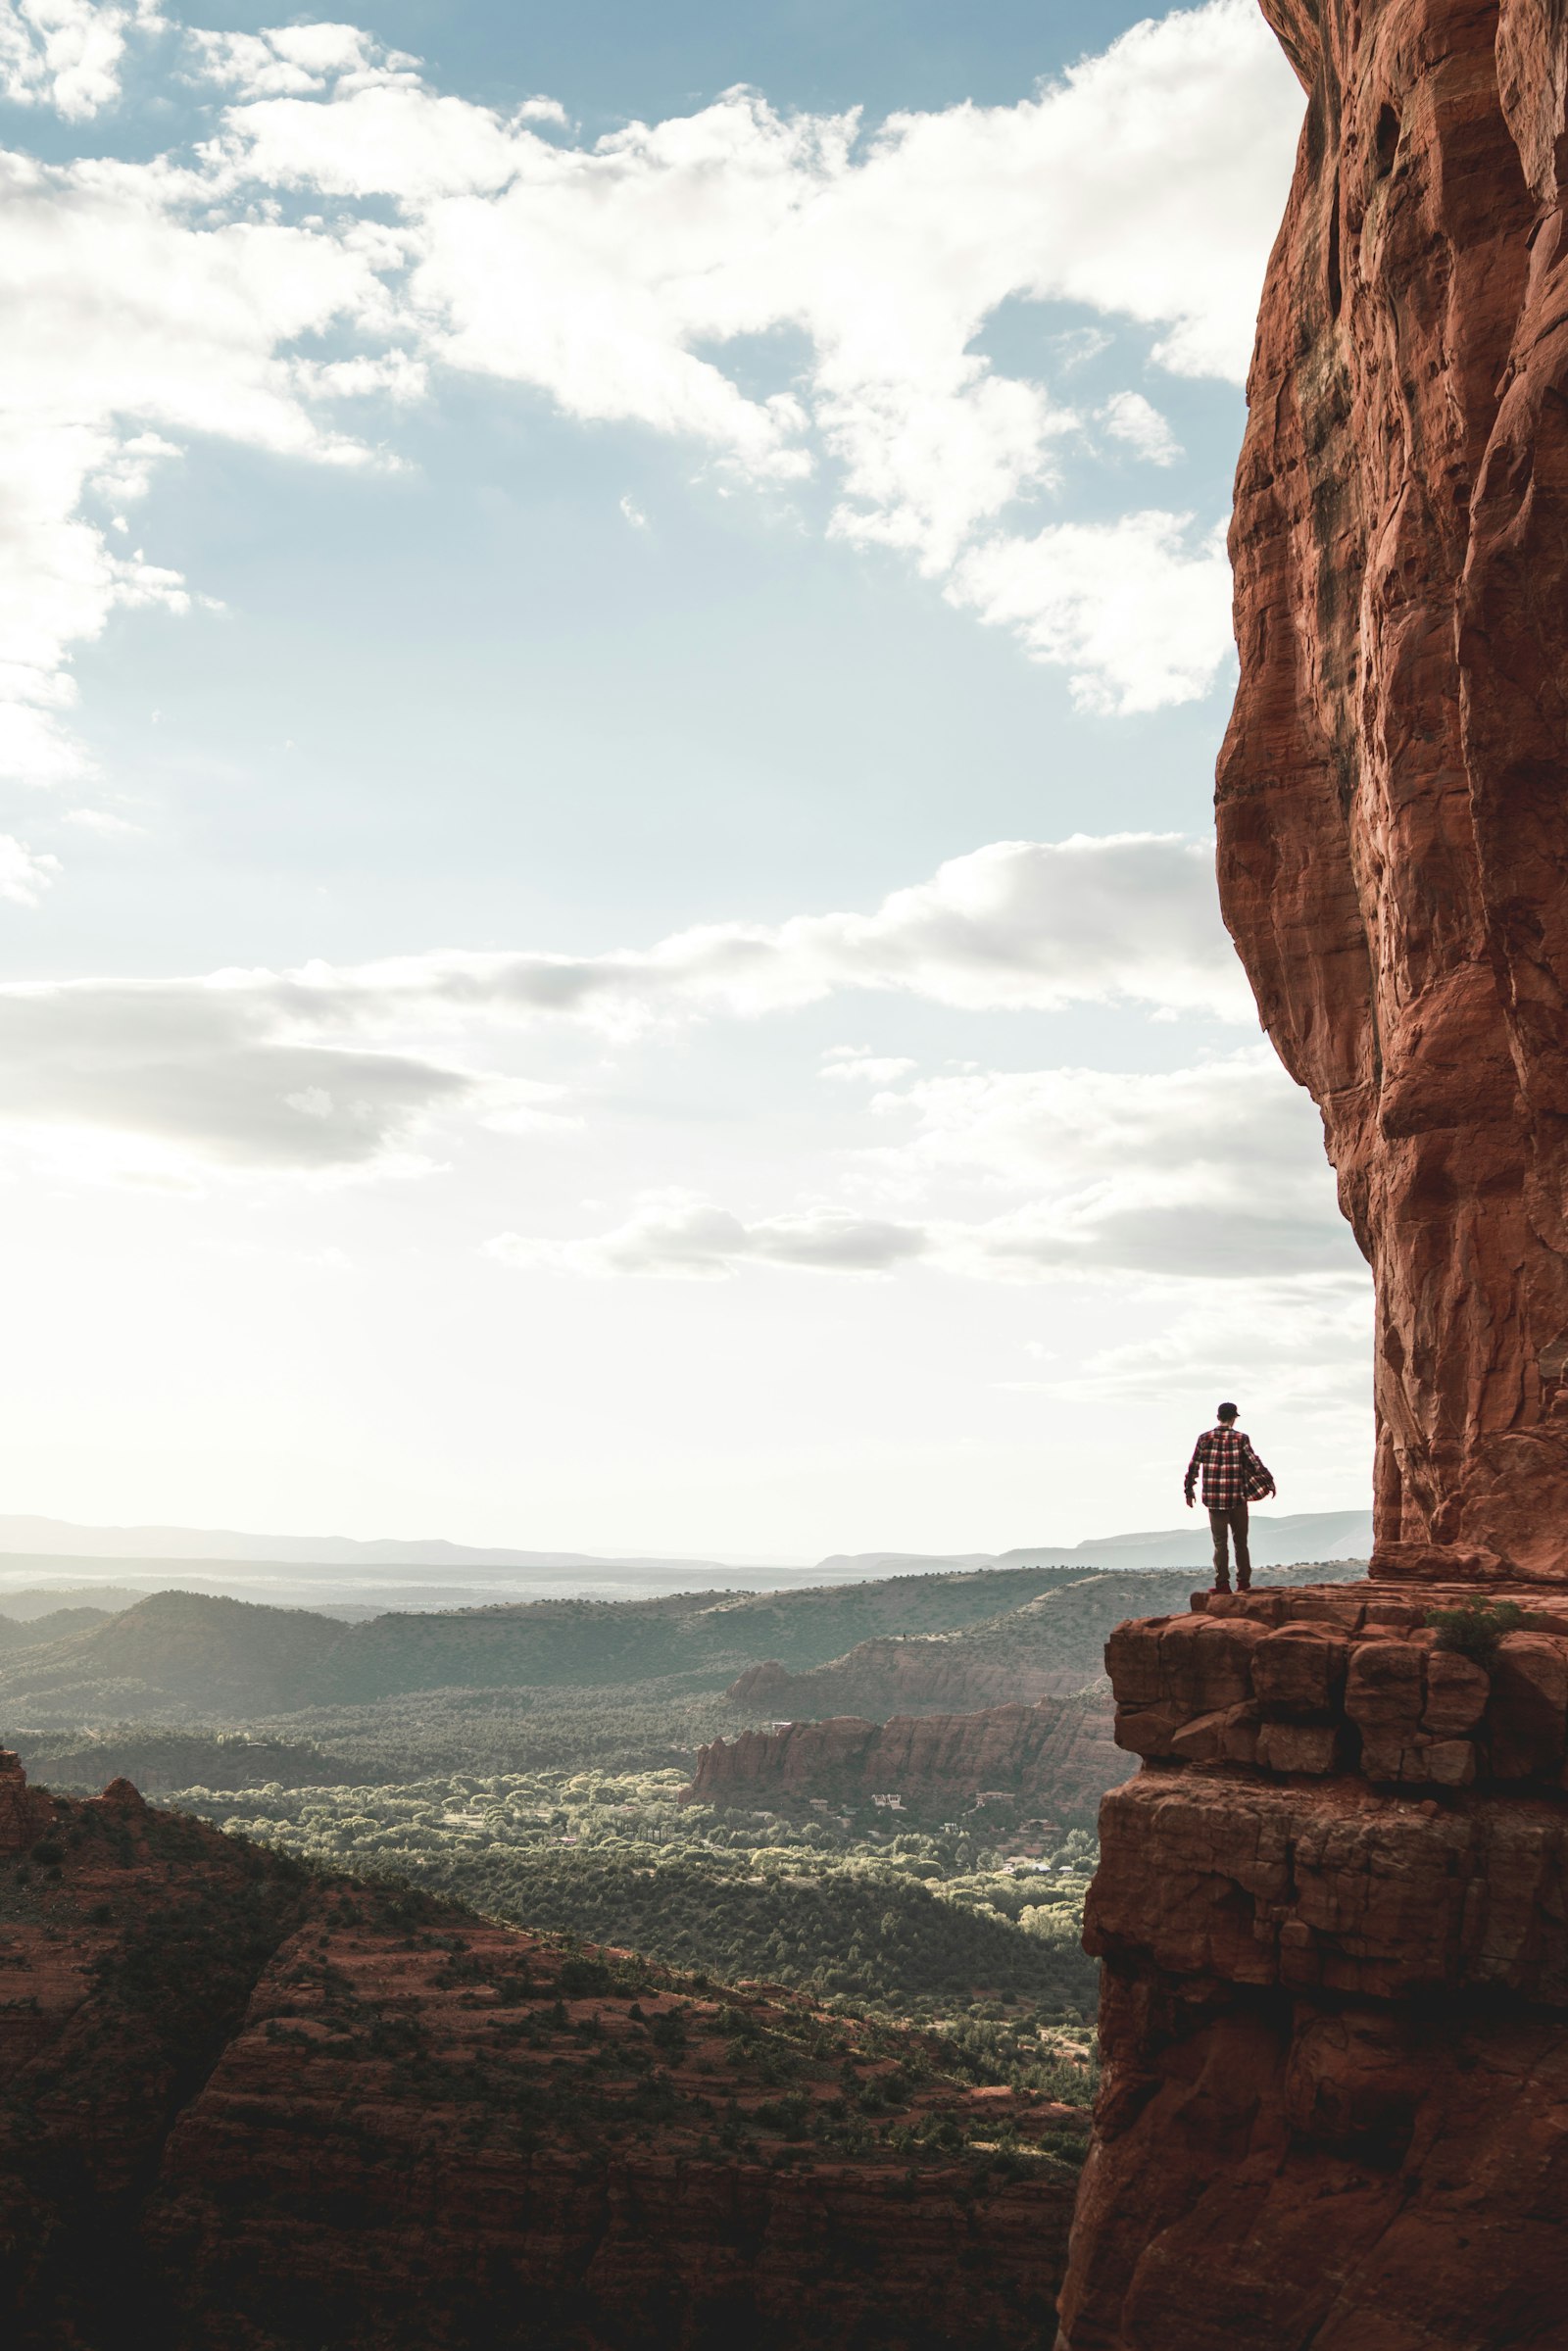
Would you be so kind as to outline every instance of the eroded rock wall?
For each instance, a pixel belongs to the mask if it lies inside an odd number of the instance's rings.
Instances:
[[[1502,1641],[1492,1669],[1436,1646],[1421,1590],[1369,1585],[1220,1600],[1197,1593],[1192,1615],[1125,1625],[1108,1646],[1121,1739],[1146,1757],[1141,1774],[1101,1807],[1102,1860],[1086,1907],[1086,1945],[1102,1959],[1102,2082],[1060,2308],[1062,2351],[1559,2351],[1568,2340],[1568,1603],[1521,1587],[1528,1621]]]
[[[1043,1814],[1064,1826],[1091,1815],[1102,1793],[1127,1777],[1131,1764],[1113,1739],[1109,1698],[1096,1690],[1067,1698],[994,1707],[960,1715],[896,1716],[880,1725],[854,1716],[789,1724],[771,1732],[748,1731],[732,1741],[718,1739],[700,1749],[697,1773],[685,1795],[689,1800],[746,1804],[813,1796],[862,1801],[875,1794],[897,1795],[918,1811],[971,1802],[982,1791],[1003,1792],[1039,1805]]]
[[[1298,169],[1261,310],[1232,532],[1241,684],[1218,776],[1219,869],[1223,906],[1277,1050],[1319,1103],[1346,1211],[1377,1276],[1375,1576],[1568,1578],[1568,829],[1563,801],[1568,733],[1568,263],[1563,247],[1564,9],[1552,0],[1262,0],[1308,95]]]

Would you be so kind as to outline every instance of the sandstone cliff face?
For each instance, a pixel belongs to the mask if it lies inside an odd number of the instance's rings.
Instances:
[[[1081,2118],[1041,2098],[964,2085],[934,2065],[938,2044],[820,2015],[787,1995],[709,1988],[486,1922],[399,1889],[320,1877],[190,1820],[149,1809],[126,1782],[84,1803],[28,1789],[14,1757],[0,1755],[0,2303],[18,2344],[81,2351],[726,2351],[738,2341],[776,2351],[805,2340],[872,2351],[1025,2350],[1049,2327],[1076,2182],[1069,2155]],[[1008,2125],[1021,2154],[987,2155]]]
[[[1568,893],[1563,796],[1568,731],[1568,267],[1560,192],[1568,22],[1544,1],[1262,0],[1308,94],[1298,171],[1262,305],[1232,534],[1242,681],[1218,777],[1221,901],[1275,1046],[1319,1103],[1345,1207],[1377,1277],[1375,1575],[1568,1577]]]
[[[688,1800],[760,1804],[813,1795],[859,1802],[877,1793],[897,1793],[916,1812],[969,1803],[982,1791],[1004,1792],[1032,1804],[1058,1826],[1069,1826],[1091,1811],[1104,1791],[1126,1778],[1132,1763],[1114,1741],[1109,1701],[1097,1690],[1067,1698],[1002,1706],[956,1716],[896,1716],[880,1725],[853,1717],[795,1723],[772,1733],[752,1732],[703,1747]]]
[[[1142,1773],[1102,1806],[1102,1860],[1086,1908],[1086,1945],[1104,1960],[1101,2033],[1104,2075],[1061,2305],[1062,2351],[1489,2351],[1492,2346],[1560,2347],[1568,2338],[1568,1603],[1521,1586],[1526,1625],[1502,1641],[1493,1669],[1438,1649],[1422,1623],[1433,1590],[1370,1585],[1223,1599],[1197,1593],[1191,1616],[1124,1625],[1108,1644],[1119,1739],[1147,1757]]]

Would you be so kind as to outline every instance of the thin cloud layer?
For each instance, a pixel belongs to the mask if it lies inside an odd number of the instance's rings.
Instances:
[[[0,1121],[131,1133],[212,1164],[314,1170],[403,1162],[410,1139],[432,1116],[456,1112],[536,1122],[538,1091],[490,1067],[510,1032],[564,1025],[621,1042],[697,1019],[761,1019],[853,992],[904,995],[958,1008],[1056,1010],[1079,1002],[1125,1002],[1250,1020],[1252,1008],[1218,919],[1209,850],[1175,835],[997,844],[945,864],[930,881],[891,895],[872,912],[799,916],[780,925],[714,924],[674,935],[650,949],[576,958],[536,954],[437,953],[350,967],[314,963],[292,971],[247,970],[156,982],[116,979],[0,986]],[[24,904],[52,878],[50,863],[0,838],[0,893]],[[877,1082],[906,1065],[864,1057],[831,1062],[832,1074]],[[456,1038],[486,1066],[456,1065],[430,1042]],[[941,1094],[905,1093],[937,1136]],[[975,1131],[1000,1131],[1001,1113],[974,1103]]]
[[[1275,45],[1247,0],[1214,0],[1139,26],[1018,105],[896,116],[867,137],[857,114],[782,117],[759,93],[737,89],[700,112],[579,145],[548,96],[504,115],[429,87],[413,60],[334,23],[182,36],[175,87],[209,91],[221,109],[215,137],[187,154],[45,168],[18,154],[2,159],[9,227],[0,274],[9,390],[0,431],[0,624],[13,651],[0,681],[0,772],[46,784],[86,771],[69,725],[71,653],[125,603],[183,609],[191,587],[131,541],[128,508],[192,433],[212,433],[313,462],[371,463],[342,404],[369,396],[419,399],[444,370],[483,374],[541,392],[565,416],[679,436],[742,478],[787,487],[820,471],[834,484],[833,534],[901,552],[959,603],[1067,672],[1088,708],[1139,711],[1206,693],[1229,648],[1223,560],[1201,519],[1141,505],[1119,519],[1020,525],[1016,504],[1054,495],[1105,445],[1127,462],[1168,465],[1176,444],[1152,403],[1130,385],[1091,416],[1071,400],[1073,349],[1063,342],[1056,381],[1003,371],[977,346],[989,319],[1009,300],[1086,305],[1152,334],[1153,367],[1238,380],[1301,101]],[[127,40],[168,29],[150,8],[25,0],[0,8],[0,87],[81,121],[114,102]],[[752,390],[730,353],[780,336],[777,384]],[[337,359],[305,347],[329,332],[347,344]]]
[[[472,1074],[417,1055],[312,1043],[287,1032],[264,990],[219,981],[38,984],[0,988],[0,1068],[5,1074],[5,1124],[23,1130],[122,1138],[143,1147],[125,1155],[134,1168],[163,1164],[171,1173],[192,1165],[308,1173],[399,1166],[399,1154],[434,1111],[472,1099],[483,1083]]]
[[[1013,1072],[976,1071],[910,1081],[876,1098],[873,1110],[913,1119],[908,1140],[862,1155],[843,1187],[861,1198],[751,1217],[692,1195],[640,1200],[622,1223],[597,1234],[564,1241],[504,1234],[488,1245],[490,1253],[518,1269],[593,1277],[721,1278],[754,1263],[864,1276],[914,1262],[968,1278],[1016,1282],[1137,1275],[1165,1283],[1218,1285],[1294,1276],[1312,1287],[1358,1290],[1364,1280],[1336,1201],[1313,1107],[1264,1048],[1170,1073],[1126,1075],[1077,1069]],[[1020,1196],[1000,1214],[933,1212],[933,1201],[960,1191]]]
[[[1210,848],[1173,835],[1073,836],[1060,843],[1002,842],[945,863],[929,881],[890,895],[874,912],[800,915],[780,925],[712,924],[676,934],[646,951],[618,951],[590,957],[520,954],[435,954],[347,969],[316,964],[271,982],[292,1016],[325,1022],[445,1017],[573,1017],[614,1036],[630,1036],[662,1021],[706,1016],[755,1017],[797,1008],[848,990],[907,994],[956,1008],[1050,1011],[1084,1001],[1140,1004],[1250,1022],[1255,1010],[1218,915]]]
[[[848,1275],[883,1275],[929,1253],[931,1237],[918,1226],[866,1217],[829,1206],[761,1218],[750,1223],[692,1195],[676,1194],[644,1199],[620,1227],[590,1239],[566,1242],[533,1239],[507,1232],[485,1244],[486,1254],[516,1269],[599,1278],[637,1276],[683,1280],[722,1279],[750,1262]]]

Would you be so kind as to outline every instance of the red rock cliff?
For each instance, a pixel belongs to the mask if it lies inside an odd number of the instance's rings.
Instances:
[[[1132,1767],[1113,1739],[1109,1700],[1096,1690],[1067,1699],[1000,1706],[955,1716],[896,1716],[880,1725],[855,1717],[794,1723],[774,1732],[752,1732],[703,1747],[687,1799],[718,1803],[761,1803],[780,1798],[820,1796],[862,1801],[875,1793],[896,1793],[916,1811],[967,1803],[983,1790],[1014,1794],[1064,1826],[1093,1811],[1103,1791],[1123,1781]]]
[[[1124,1625],[1108,1646],[1121,1739],[1146,1764],[1101,1810],[1102,1859],[1086,1909],[1086,1945],[1102,1958],[1102,2084],[1060,2308],[1061,2351],[1559,2351],[1568,2337],[1568,1939],[1561,1890],[1568,1869],[1568,1599],[1518,1587],[1525,1622],[1502,1641],[1492,1669],[1441,1649],[1423,1624],[1433,1588],[1367,1585],[1216,1599],[1200,1593],[1195,1615]]]
[[[1196,1601],[1193,1616],[1123,1626],[1107,1648],[1121,1742],[1146,1759],[1137,1780],[1106,1797],[1085,1940],[1103,1959],[1102,2087],[1060,2307],[1060,2351],[1562,2351],[1568,2337],[1568,271],[1558,176],[1568,182],[1568,9],[1551,0],[1263,0],[1308,95],[1298,171],[1264,293],[1233,527],[1242,679],[1218,778],[1221,898],[1271,1037],[1319,1103],[1344,1203],[1377,1278],[1376,1545],[1369,1584]],[[1483,1586],[1525,1612],[1489,1666],[1441,1649],[1424,1617]]]
[[[1262,0],[1308,95],[1298,170],[1263,298],[1232,532],[1242,680],[1218,776],[1219,868],[1223,906],[1275,1047],[1319,1103],[1346,1211],[1376,1273],[1376,1575],[1568,1577],[1568,265],[1561,201],[1568,22],[1551,0]]]

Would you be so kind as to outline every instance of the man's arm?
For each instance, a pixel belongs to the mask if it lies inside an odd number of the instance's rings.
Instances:
[[[1265,1481],[1270,1494],[1277,1494],[1277,1489],[1272,1474],[1262,1462],[1248,1439],[1244,1438],[1243,1443],[1248,1463],[1260,1479]]]
[[[1205,1432],[1198,1441],[1187,1470],[1184,1482],[1184,1494],[1188,1508],[1194,1507],[1194,1492],[1201,1463],[1205,1455],[1207,1446],[1207,1436]]]

